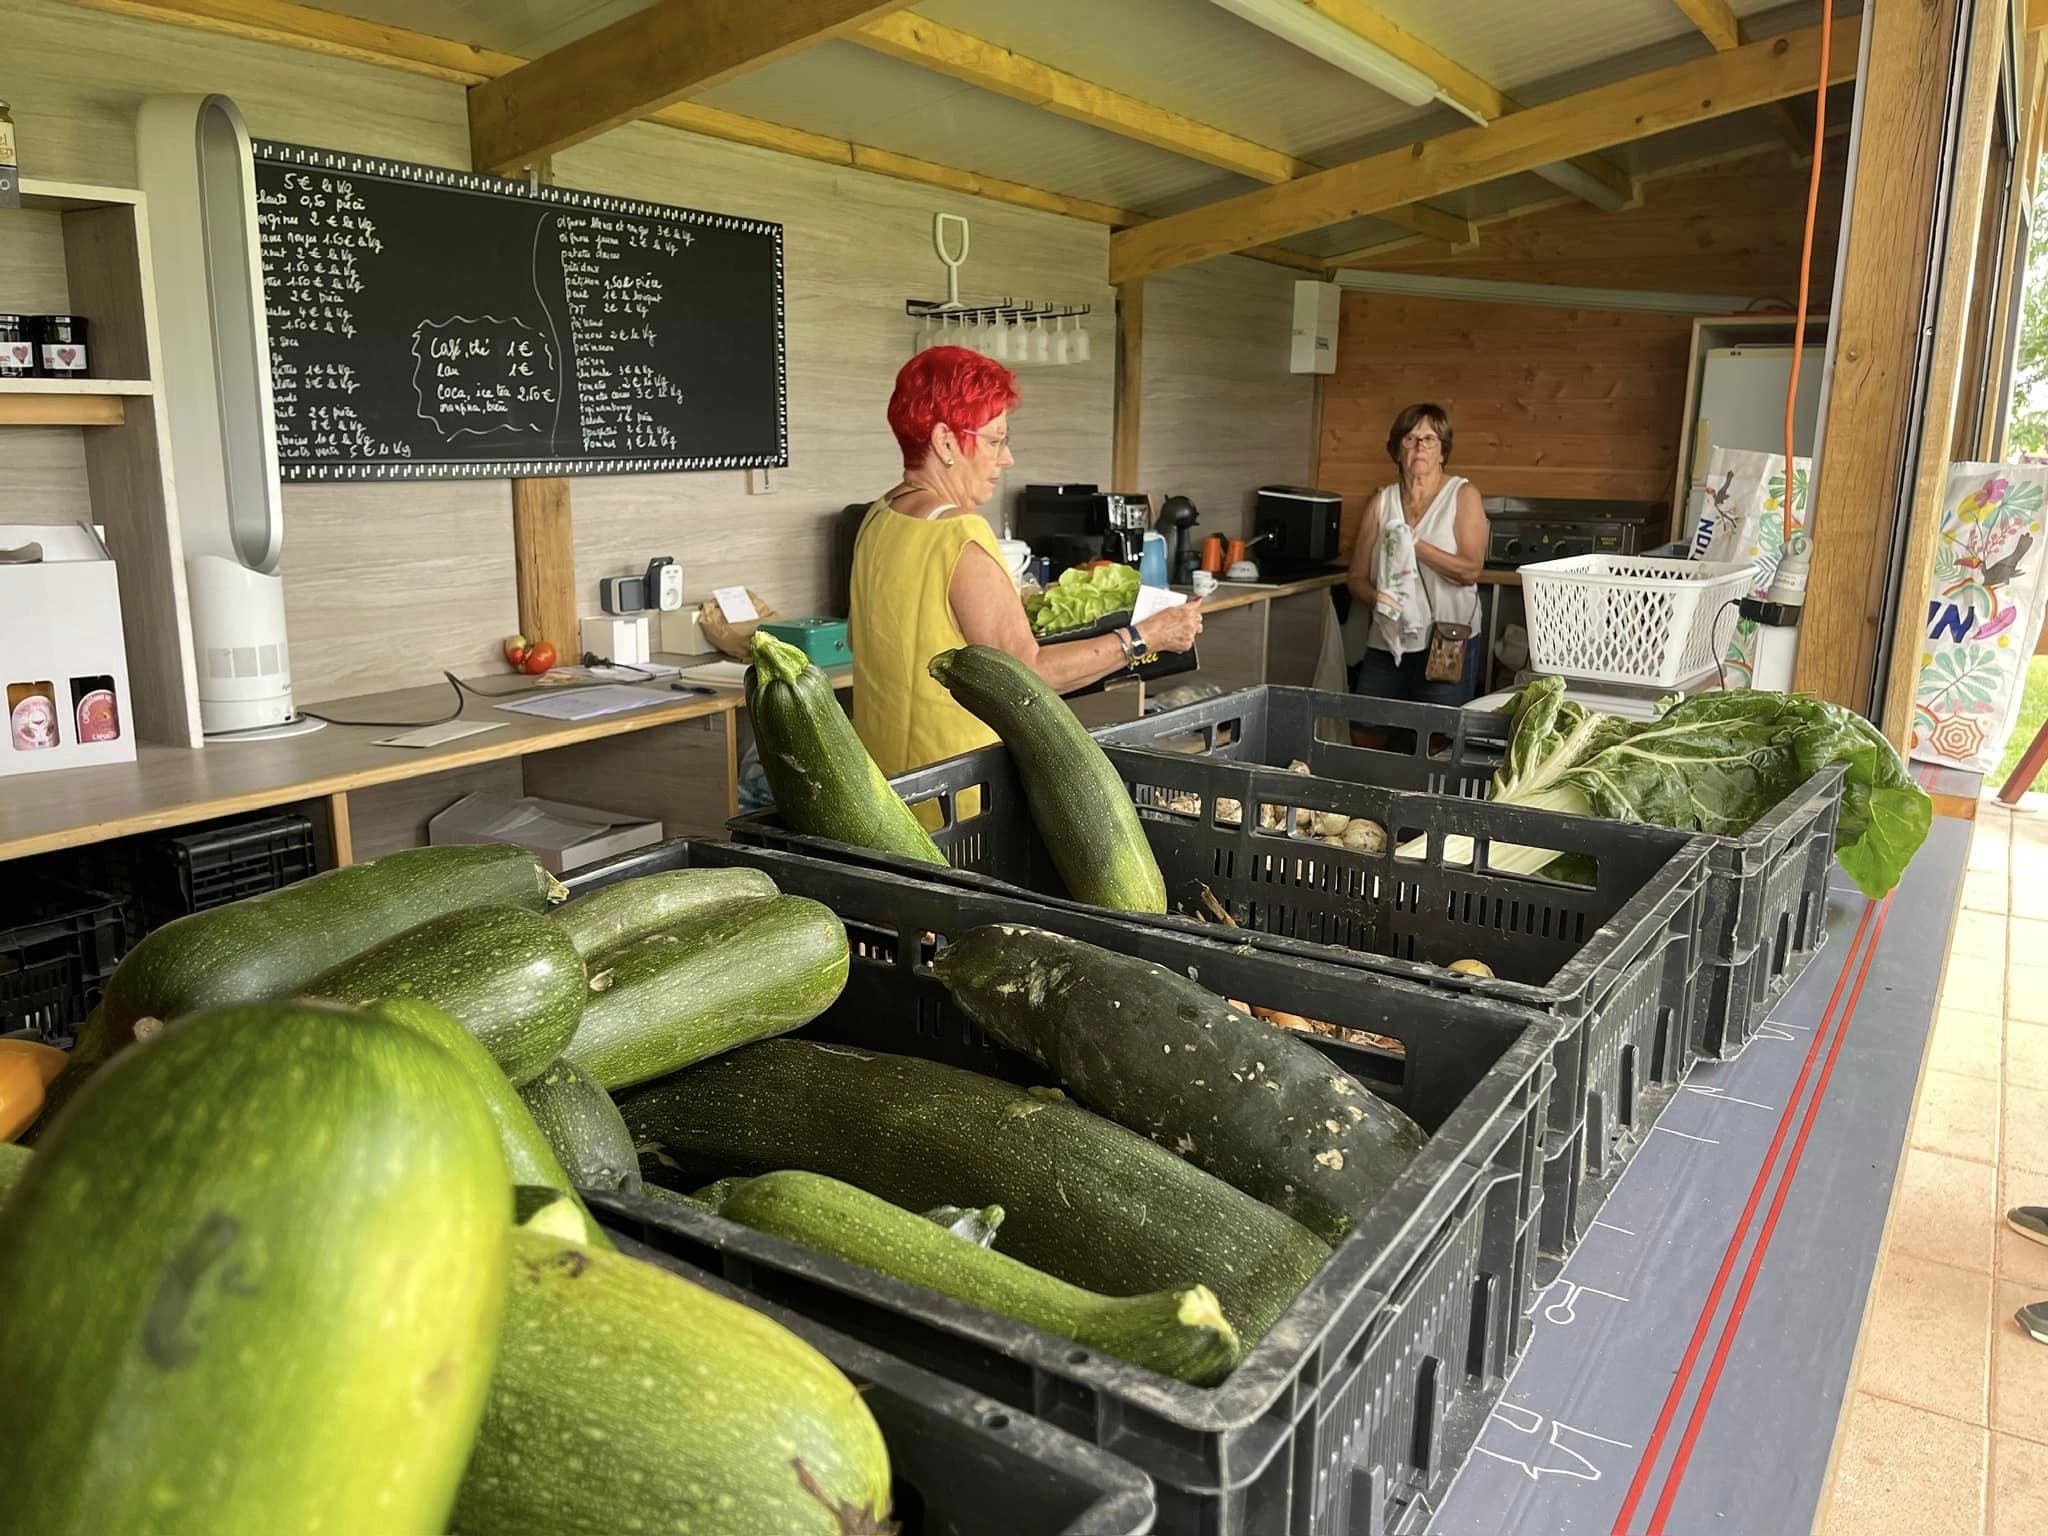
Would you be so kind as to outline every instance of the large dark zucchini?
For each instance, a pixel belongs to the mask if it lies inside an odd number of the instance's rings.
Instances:
[[[635,1531],[687,1536],[877,1536],[889,1526],[890,1468],[886,1445],[856,1386],[810,1345],[764,1315],[646,1263],[559,1240],[528,1227],[511,1232],[510,1280],[503,1334],[486,1410],[450,1525],[457,1536],[614,1536]],[[393,1532],[444,1527],[386,1525],[334,1528]]]
[[[637,1154],[618,1110],[608,1094],[570,1061],[559,1059],[518,1090],[523,1105],[578,1187],[637,1192],[642,1184]]]
[[[806,898],[787,895],[742,905],[615,950],[595,963],[582,1021],[562,1055],[608,1092],[660,1077],[734,1047],[797,1028],[828,1008],[844,986],[850,957],[844,926],[827,907]]]
[[[741,1182],[718,1206],[721,1217],[779,1236],[1071,1340],[1111,1356],[1199,1385],[1215,1385],[1235,1366],[1242,1350],[1214,1295],[1203,1285],[1133,1296],[1105,1296],[1077,1287],[971,1240],[965,1241],[933,1222],[840,1180],[800,1170],[783,1170]]]
[[[962,1010],[992,1037],[1047,1067],[1082,1104],[1178,1153],[1234,1186],[1290,1215],[1328,1242],[1336,1243],[1409,1164],[1425,1142],[1419,1127],[1303,1040],[1240,1012],[1182,974],[1045,930],[1003,925],[973,929],[942,949],[932,967]]]
[[[749,901],[771,898],[779,892],[770,877],[761,870],[744,867],[673,870],[621,881],[576,897],[551,914],[586,960],[650,934]]]
[[[286,1532],[442,1532],[479,1426],[505,1303],[512,1194],[496,1128],[459,1063],[414,1031],[376,1015],[311,1003],[260,1003],[187,1017],[98,1072],[47,1136],[0,1212],[0,1439],[6,1449],[6,1529],[43,1536],[280,1536]]]
[[[1021,661],[993,647],[972,645],[938,654],[929,664],[929,671],[964,708],[995,730],[1010,750],[1037,829],[1069,893],[1079,901],[1119,910],[1164,914],[1168,906],[1164,879],[1141,825],[1127,786],[1066,702]]]
[[[1053,1089],[1027,1089],[928,1061],[803,1040],[774,1040],[742,1049],[624,1097],[620,1108],[637,1141],[657,1143],[688,1177],[800,1168],[846,1180],[911,1211],[951,1202],[1002,1204],[1001,1251],[1073,1284],[1111,1296],[1208,1285],[1247,1346],[1259,1339],[1328,1256],[1328,1248],[1300,1225],[1132,1132],[1078,1107]]]
[[[167,1020],[198,1008],[291,996],[331,967],[435,916],[482,905],[508,905],[538,912],[563,889],[527,850],[507,845],[429,847],[399,851],[365,864],[337,869],[266,894],[178,919],[150,934],[121,961],[108,983],[98,1016],[107,1055],[129,1042],[139,1019]]]
[[[456,1019],[480,1041],[515,1086],[539,1074],[564,1048],[577,1029],[588,990],[586,967],[565,933],[546,918],[514,907],[481,907],[436,917],[334,967],[305,985],[304,994],[343,1003],[364,1004],[405,996],[431,1003]]]
[[[916,816],[893,791],[861,741],[825,674],[799,649],[760,630],[753,638],[745,689],[762,765],[783,820],[801,832],[941,866],[947,861]]]

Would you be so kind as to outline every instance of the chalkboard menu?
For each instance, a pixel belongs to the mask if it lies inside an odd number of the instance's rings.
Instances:
[[[767,467],[788,463],[781,225],[412,164],[259,141],[254,150],[279,467],[286,481],[467,478]]]

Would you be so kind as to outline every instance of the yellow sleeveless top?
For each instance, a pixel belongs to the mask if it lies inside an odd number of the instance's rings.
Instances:
[[[898,513],[880,500],[869,507],[858,536],[852,565],[849,625],[854,671],[854,720],[859,736],[885,775],[892,777],[996,742],[997,734],[956,702],[926,671],[932,656],[967,644],[950,606],[950,581],[967,546],[975,543],[1001,564],[995,537],[985,518],[975,513],[927,518]],[[928,804],[918,809],[927,826],[937,826],[936,806]],[[957,808],[963,816],[976,809],[963,804]]]

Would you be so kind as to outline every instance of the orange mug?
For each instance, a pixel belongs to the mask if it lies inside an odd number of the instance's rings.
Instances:
[[[1225,567],[1224,556],[1224,544],[1221,536],[1211,535],[1205,539],[1202,549],[1200,564],[1202,569],[1211,574],[1220,576]]]
[[[1246,557],[1246,545],[1244,540],[1234,538],[1229,541],[1225,569],[1244,561]]]

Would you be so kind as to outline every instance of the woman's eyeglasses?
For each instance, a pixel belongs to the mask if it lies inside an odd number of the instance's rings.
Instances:
[[[1400,440],[1403,447],[1414,448],[1429,444],[1437,444],[1441,441],[1440,437],[1433,433],[1412,433]]]
[[[970,435],[975,436],[977,440],[994,451],[999,456],[1009,448],[1011,441],[1011,436],[1007,433],[1000,436],[989,436],[975,433]]]

